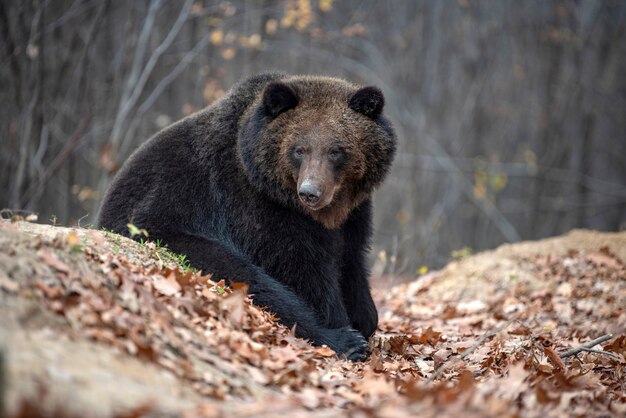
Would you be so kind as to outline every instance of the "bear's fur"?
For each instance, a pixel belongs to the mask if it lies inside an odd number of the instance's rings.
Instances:
[[[268,307],[288,327],[296,325],[296,335],[328,346],[351,359],[359,359],[365,356],[366,341],[377,328],[377,313],[369,290],[366,254],[371,236],[371,192],[385,177],[394,155],[396,139],[390,124],[381,113],[384,103],[382,93],[374,87],[360,87],[339,79],[324,77],[294,76],[273,73],[254,76],[233,87],[221,100],[159,132],[136,151],[124,165],[112,183],[104,199],[99,216],[99,226],[128,236],[128,222],[147,230],[151,239],[161,239],[172,251],[186,255],[191,265],[219,279],[247,283],[255,305]]]

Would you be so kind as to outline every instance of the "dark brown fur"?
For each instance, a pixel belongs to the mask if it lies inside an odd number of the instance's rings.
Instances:
[[[268,73],[252,77],[233,87],[226,96],[207,108],[162,130],[138,149],[119,172],[105,196],[99,218],[100,226],[128,236],[128,222],[148,231],[150,239],[161,240],[170,250],[187,256],[192,266],[212,274],[214,279],[247,283],[254,303],[266,307],[299,336],[328,346],[351,359],[364,359],[368,338],[375,332],[378,318],[369,288],[366,255],[371,235],[371,192],[384,178],[393,157],[396,139],[390,124],[382,114],[384,100],[381,92],[372,86],[362,88],[338,79],[322,77],[292,77],[282,74]],[[321,192],[321,198],[303,192],[307,177]],[[335,143],[346,153],[341,161],[329,153]],[[299,143],[310,152],[295,159],[294,148]]]
[[[298,208],[328,229],[338,229],[346,220],[352,210],[363,202],[370,195],[372,188],[381,180],[373,180],[365,176],[382,178],[381,171],[386,171],[390,162],[382,162],[368,167],[367,162],[379,160],[378,155],[394,155],[388,148],[395,147],[394,143],[382,144],[377,140],[381,135],[381,128],[365,115],[357,113],[349,109],[348,102],[360,87],[340,79],[328,77],[298,77],[285,78],[282,82],[292,87],[299,98],[298,106],[277,116],[260,139],[269,145],[257,157],[258,165],[266,168],[265,175],[296,196],[300,178],[295,174],[290,161],[290,154],[296,144],[327,150],[334,144],[340,144],[349,156],[346,167],[335,176],[329,176],[327,166],[322,187],[333,194],[332,202],[318,210],[312,210],[305,205],[299,204]],[[316,159],[307,162],[311,165],[325,164]],[[307,166],[300,168],[306,170]]]

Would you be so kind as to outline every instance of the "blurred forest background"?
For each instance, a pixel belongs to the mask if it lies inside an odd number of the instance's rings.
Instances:
[[[39,213],[39,222],[94,224],[99,201],[113,175],[132,151],[156,131],[212,102],[240,78],[270,68],[287,72],[332,75],[383,88],[387,101],[386,112],[395,124],[400,141],[395,167],[376,197],[376,272],[412,275],[422,266],[437,267],[457,255],[523,239],[534,239],[561,233],[577,227],[611,230],[626,229],[626,1],[593,1],[491,1],[267,0],[226,2],[205,0],[0,0],[0,208],[25,209]]]

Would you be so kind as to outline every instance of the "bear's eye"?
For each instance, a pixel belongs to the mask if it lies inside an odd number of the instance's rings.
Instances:
[[[295,158],[300,159],[301,159],[304,157],[305,153],[304,148],[302,147],[296,147],[293,152]]]
[[[338,160],[342,158],[344,154],[342,149],[338,147],[334,147],[329,150],[329,154],[328,154],[331,160]]]

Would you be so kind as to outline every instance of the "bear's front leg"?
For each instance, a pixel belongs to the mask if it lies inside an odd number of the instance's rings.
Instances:
[[[206,274],[211,273],[214,280],[224,279],[228,282],[242,282],[247,284],[253,301],[258,306],[265,307],[278,316],[280,322],[290,328],[295,325],[296,336],[310,340],[317,345],[326,344],[340,356],[344,355],[350,360],[364,360],[367,343],[359,333],[348,325],[348,319],[343,320],[341,326],[331,327],[320,321],[317,312],[304,300],[290,288],[267,274],[260,268],[251,263],[233,247],[215,240],[181,234],[155,234],[155,236],[162,239],[172,251],[187,255],[192,266],[201,270]],[[342,306],[343,316],[347,317]],[[334,293],[339,294],[338,288]]]
[[[367,339],[374,334],[378,324],[378,314],[370,292],[368,280],[369,274],[366,259],[371,233],[371,204],[368,199],[353,211],[343,228],[344,244],[344,252],[342,260],[341,281],[340,283],[344,304],[352,325],[356,329]]]
[[[276,245],[270,249],[266,247],[256,258],[269,274],[285,284],[310,306],[314,309],[317,318],[320,324],[327,328],[342,328],[350,325],[350,319],[345,308],[339,281],[341,276],[340,249],[340,235],[322,230],[316,224],[311,233],[293,234],[289,229],[279,230],[273,233]]]
[[[364,263],[355,263],[348,261],[343,270],[342,290],[344,303],[351,322],[351,326],[356,329],[366,338],[371,337],[376,330],[378,323],[378,317],[377,310],[372,298],[367,279],[367,272],[364,267]]]
[[[365,358],[365,351],[368,345],[362,330],[355,327],[355,323],[352,323],[344,302],[338,278],[340,274],[337,266],[330,263],[314,262],[292,252],[291,256],[305,260],[302,265],[310,266],[303,271],[295,271],[290,274],[284,271],[287,277],[298,277],[296,283],[292,282],[286,284],[295,291],[297,295],[313,308],[318,322],[323,326],[320,341],[332,348],[339,353],[345,353],[349,360],[360,360]],[[336,347],[341,347],[338,351]]]

